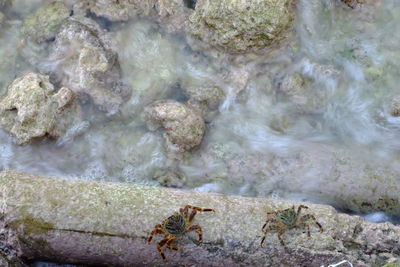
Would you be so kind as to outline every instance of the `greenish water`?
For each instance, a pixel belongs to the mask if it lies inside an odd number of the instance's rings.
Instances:
[[[163,27],[150,20],[136,20],[123,23],[101,23],[108,27],[114,50],[118,52],[124,81],[132,89],[132,95],[121,108],[121,112],[113,117],[108,117],[89,102],[82,103],[85,115],[82,123],[74,126],[59,141],[43,140],[24,146],[17,146],[7,132],[0,131],[0,166],[33,173],[84,179],[159,185],[157,177],[172,169],[187,178],[183,188],[248,196],[290,199],[335,204],[334,196],[321,197],[321,188],[327,178],[324,173],[337,171],[336,164],[314,152],[322,147],[334,155],[338,151],[399,174],[400,118],[390,115],[392,100],[399,94],[400,24],[400,7],[395,0],[377,1],[354,11],[329,0],[300,0],[297,5],[295,25],[283,47],[267,53],[245,57],[217,59],[205,52],[193,52],[182,36],[165,33]],[[162,136],[159,132],[149,132],[141,115],[144,106],[155,100],[169,98],[186,101],[182,88],[186,84],[201,84],[211,82],[225,90],[226,98],[220,105],[217,113],[207,123],[206,134],[200,147],[184,156],[181,162],[171,162],[167,157]],[[56,63],[47,58],[52,44],[36,45],[24,39],[20,32],[23,18],[45,2],[17,0],[12,8],[5,10],[6,20],[0,31],[0,93],[4,96],[7,83],[29,71],[58,73]],[[303,88],[286,91],[281,87],[289,76],[297,74],[303,77]],[[384,214],[370,220],[378,221],[384,218]],[[294,176],[297,180],[291,185]]]

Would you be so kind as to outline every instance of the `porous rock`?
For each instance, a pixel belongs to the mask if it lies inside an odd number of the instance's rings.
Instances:
[[[293,12],[291,6],[291,0],[252,0],[248,1],[236,0],[223,0],[219,1],[207,0],[199,0],[196,4],[195,12],[189,18],[188,24],[186,29],[188,33],[204,42],[232,53],[240,53],[264,48],[283,38],[285,30],[291,25]]]
[[[190,15],[193,13],[193,9],[184,4],[190,1],[176,0],[158,0],[156,6],[157,15],[156,17],[160,24],[166,28],[168,32],[176,32],[184,30],[186,24]]]
[[[151,13],[156,2],[156,0],[122,0],[118,1],[112,0],[97,0],[95,1],[88,1],[89,10],[98,16],[104,17],[112,21],[126,21],[132,18],[139,16],[145,16],[151,14]]]
[[[185,104],[172,100],[159,100],[147,106],[144,111],[148,124],[149,130],[155,130],[161,126],[164,128],[166,141],[169,147],[171,146],[182,152],[189,150],[197,146],[201,143],[205,129],[204,119],[194,110]]]
[[[64,3],[60,1],[56,1],[38,9],[36,11],[25,18],[22,29],[23,33],[31,38],[35,41],[39,43],[49,40],[55,37],[57,31],[64,20],[69,17],[70,11]]]
[[[211,85],[205,85],[201,86],[194,86],[184,87],[183,89],[185,93],[189,98],[189,102],[194,103],[200,103],[211,109],[214,109],[218,107],[218,106],[224,98],[225,94],[223,90],[217,86]]]
[[[49,59],[55,64],[55,72],[60,80],[61,84],[69,88],[79,95],[88,95],[97,106],[111,114],[116,113],[128,92],[120,80],[121,76],[117,53],[109,49],[100,37],[100,33],[94,28],[86,25],[74,20],[69,20],[64,22],[56,36],[56,39]]]
[[[16,79],[9,85],[7,95],[0,101],[0,123],[2,127],[16,137],[18,144],[22,145],[28,143],[34,139],[47,135],[53,138],[59,138],[73,122],[79,118],[79,113],[80,109],[75,100],[75,94],[69,89],[64,87],[57,92],[47,76],[35,73],[29,73]]]
[[[126,21],[139,17],[151,17],[155,19],[170,32],[175,32],[183,29],[188,17],[193,11],[185,5],[185,1],[179,0],[122,0],[118,1],[112,0],[99,0],[97,1],[86,1],[84,5],[81,1],[76,3],[82,7],[87,8],[97,16],[103,17],[113,22]]]

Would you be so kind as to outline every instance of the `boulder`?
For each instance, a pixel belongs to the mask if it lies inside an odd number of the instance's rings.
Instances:
[[[167,142],[167,147],[182,152],[190,150],[197,146],[201,143],[205,129],[204,119],[194,110],[185,104],[172,100],[159,100],[147,106],[144,111],[147,120],[148,126],[150,130],[155,130],[161,126],[162,126],[165,132],[164,135]]]
[[[69,89],[64,87],[57,91],[48,79],[50,77],[35,73],[29,73],[12,82],[7,89],[7,95],[0,101],[0,123],[2,127],[16,137],[17,143],[21,145],[26,144],[36,138],[42,137],[47,135],[53,138],[57,138],[64,134],[67,129],[79,118],[79,107],[75,100],[75,94]]]
[[[50,57],[50,63],[54,64],[52,69],[56,74],[62,85],[69,88],[79,95],[88,95],[97,106],[111,114],[116,113],[123,102],[124,97],[128,95],[128,91],[121,82],[120,67],[118,60],[118,55],[107,47],[100,37],[100,33],[93,27],[91,27],[74,20],[68,20],[64,22],[56,36]]]
[[[190,16],[186,29],[187,33],[200,40],[211,45],[231,53],[240,53],[262,49],[282,39],[285,35],[285,31],[291,24],[293,12],[291,5],[292,0],[253,0],[249,1],[235,0],[223,0],[219,1],[205,0],[200,0],[196,2],[195,12]]]
[[[57,31],[64,20],[70,16],[70,11],[67,7],[66,4],[60,1],[56,1],[52,3],[42,7],[38,9],[33,13],[26,17],[24,21],[22,30],[24,34],[32,39],[38,43],[44,42],[54,38]]]

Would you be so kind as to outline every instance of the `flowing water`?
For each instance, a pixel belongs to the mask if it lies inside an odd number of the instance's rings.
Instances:
[[[65,136],[56,141],[48,140],[39,141],[26,146],[18,146],[6,132],[0,131],[0,167],[40,174],[83,179],[159,185],[156,178],[172,167],[186,177],[184,188],[205,191],[259,197],[304,200],[321,203],[328,203],[340,208],[330,194],[329,200],[314,193],[324,181],[320,174],[325,170],[331,170],[337,162],[325,160],[313,152],[321,147],[328,147],[332,154],[342,151],[346,155],[377,166],[390,166],[395,173],[399,170],[400,118],[391,115],[392,100],[400,93],[399,85],[400,45],[400,7],[395,0],[382,0],[353,11],[333,0],[298,0],[295,23],[287,42],[280,48],[262,54],[232,59],[217,59],[205,53],[193,52],[182,36],[169,34],[152,20],[136,20],[123,23],[102,23],[112,36],[114,49],[118,52],[124,80],[132,89],[132,96],[124,105],[119,115],[109,118],[90,103],[82,103],[85,113],[84,121],[70,129]],[[208,123],[206,133],[200,148],[187,154],[180,163],[171,165],[164,148],[161,133],[148,131],[141,112],[145,105],[157,99],[170,98],[185,102],[186,98],[181,89],[183,81],[201,84],[211,80],[225,91],[226,97]],[[7,84],[24,73],[52,70],[52,62],[47,59],[50,44],[40,46],[23,40],[20,30],[23,18],[46,1],[29,1],[17,0],[11,9],[4,10],[6,20],[0,31],[0,93],[4,96]],[[284,91],[281,85],[302,76],[303,89]],[[393,216],[378,212],[365,216],[372,221],[395,220]],[[300,179],[296,170],[303,163],[304,152],[311,161]],[[295,175],[299,185],[295,191],[290,184]],[[239,87],[241,77],[247,81],[244,88]]]

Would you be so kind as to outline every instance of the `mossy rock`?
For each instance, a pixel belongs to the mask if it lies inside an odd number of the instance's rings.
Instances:
[[[237,0],[223,0],[217,1],[203,0],[199,0],[196,4],[195,12],[189,18],[187,32],[201,40],[207,43],[233,53],[240,53],[264,48],[283,38],[285,30],[291,26],[293,11],[291,7],[292,0],[251,0],[247,1]]]
[[[60,1],[57,1],[42,7],[38,9],[33,13],[28,16],[24,21],[23,26],[23,33],[31,38],[35,41],[39,43],[50,40],[50,39],[54,38],[57,31],[64,20],[69,17],[70,11],[64,3]]]

